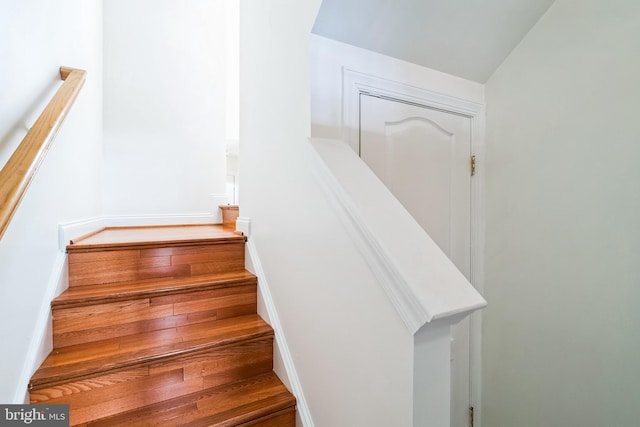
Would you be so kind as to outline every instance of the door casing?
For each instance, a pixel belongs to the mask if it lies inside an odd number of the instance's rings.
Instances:
[[[471,275],[471,283],[481,294],[483,293],[485,229],[484,196],[484,182],[485,126],[486,116],[484,104],[417,87],[412,85],[356,71],[343,67],[342,72],[342,139],[349,144],[357,154],[359,150],[359,136],[360,98],[361,94],[369,94],[424,106],[448,112],[469,116],[471,120],[471,153],[476,156],[476,172],[471,181]],[[470,315],[470,401],[474,409],[475,426],[480,426],[481,376],[481,312],[477,311]]]

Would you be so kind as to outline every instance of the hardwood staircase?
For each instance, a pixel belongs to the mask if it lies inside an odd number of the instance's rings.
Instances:
[[[69,403],[71,426],[224,426],[286,427],[295,425],[295,399],[273,372],[273,330],[257,314],[257,278],[244,269],[244,247],[246,238],[223,226],[190,226],[118,228],[105,230],[72,243],[67,248],[69,256],[69,288],[52,302],[53,318],[53,350],[33,376],[29,385],[31,403],[50,404]]]

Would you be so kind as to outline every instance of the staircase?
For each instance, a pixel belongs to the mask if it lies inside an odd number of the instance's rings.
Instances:
[[[246,238],[225,225],[119,228],[107,229],[74,242],[67,247],[69,258],[69,288],[52,302],[53,318],[53,350],[33,376],[29,385],[31,403],[48,404],[68,403],[71,426],[229,426],[286,427],[295,425],[295,399],[273,372],[273,330],[257,314],[257,278],[244,269],[244,247]]]

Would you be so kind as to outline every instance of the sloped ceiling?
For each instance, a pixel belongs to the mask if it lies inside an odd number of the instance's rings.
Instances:
[[[554,0],[323,0],[313,31],[315,34],[394,57],[484,84],[507,56],[552,4]]]

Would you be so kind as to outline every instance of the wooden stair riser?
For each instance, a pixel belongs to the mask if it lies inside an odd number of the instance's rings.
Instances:
[[[139,408],[169,399],[236,382],[251,376],[267,373],[272,370],[273,339],[265,338],[198,353],[174,357],[167,360],[145,364],[114,372],[107,373],[89,378],[85,378],[31,391],[31,403],[49,404],[68,403],[71,408],[70,416],[72,425],[93,421],[96,414],[100,414],[100,418]]]
[[[156,248],[129,248],[101,250],[91,250],[81,251],[69,250],[69,287],[108,283],[117,283],[138,280],[171,277],[188,277],[211,273],[240,271],[244,270],[245,252],[245,246],[243,241],[233,241],[231,242]]]
[[[237,219],[239,215],[239,206],[233,205],[225,205],[218,207],[221,209],[223,224],[223,226],[233,229],[235,229]]]
[[[221,320],[217,320],[105,340],[93,343],[87,343],[54,349],[31,378],[30,389],[39,389],[69,382],[81,378],[86,378],[121,370],[134,366],[210,349],[220,348],[239,343],[253,340],[273,337],[273,331],[257,314]]]
[[[55,348],[164,329],[174,327],[256,313],[257,307],[257,296],[255,283],[197,292],[191,292],[74,307],[53,308],[53,343]]]
[[[295,399],[273,372],[273,329],[257,315],[257,277],[244,269],[246,238],[224,226],[188,225],[183,226],[111,228],[83,237],[69,245],[69,288],[52,302],[54,349],[30,379],[31,403],[52,404],[61,403],[70,404],[71,426],[140,426],[295,427]]]
[[[263,417],[259,419],[238,425],[237,427],[295,427],[296,424],[295,407],[290,407],[288,408],[273,414]]]

